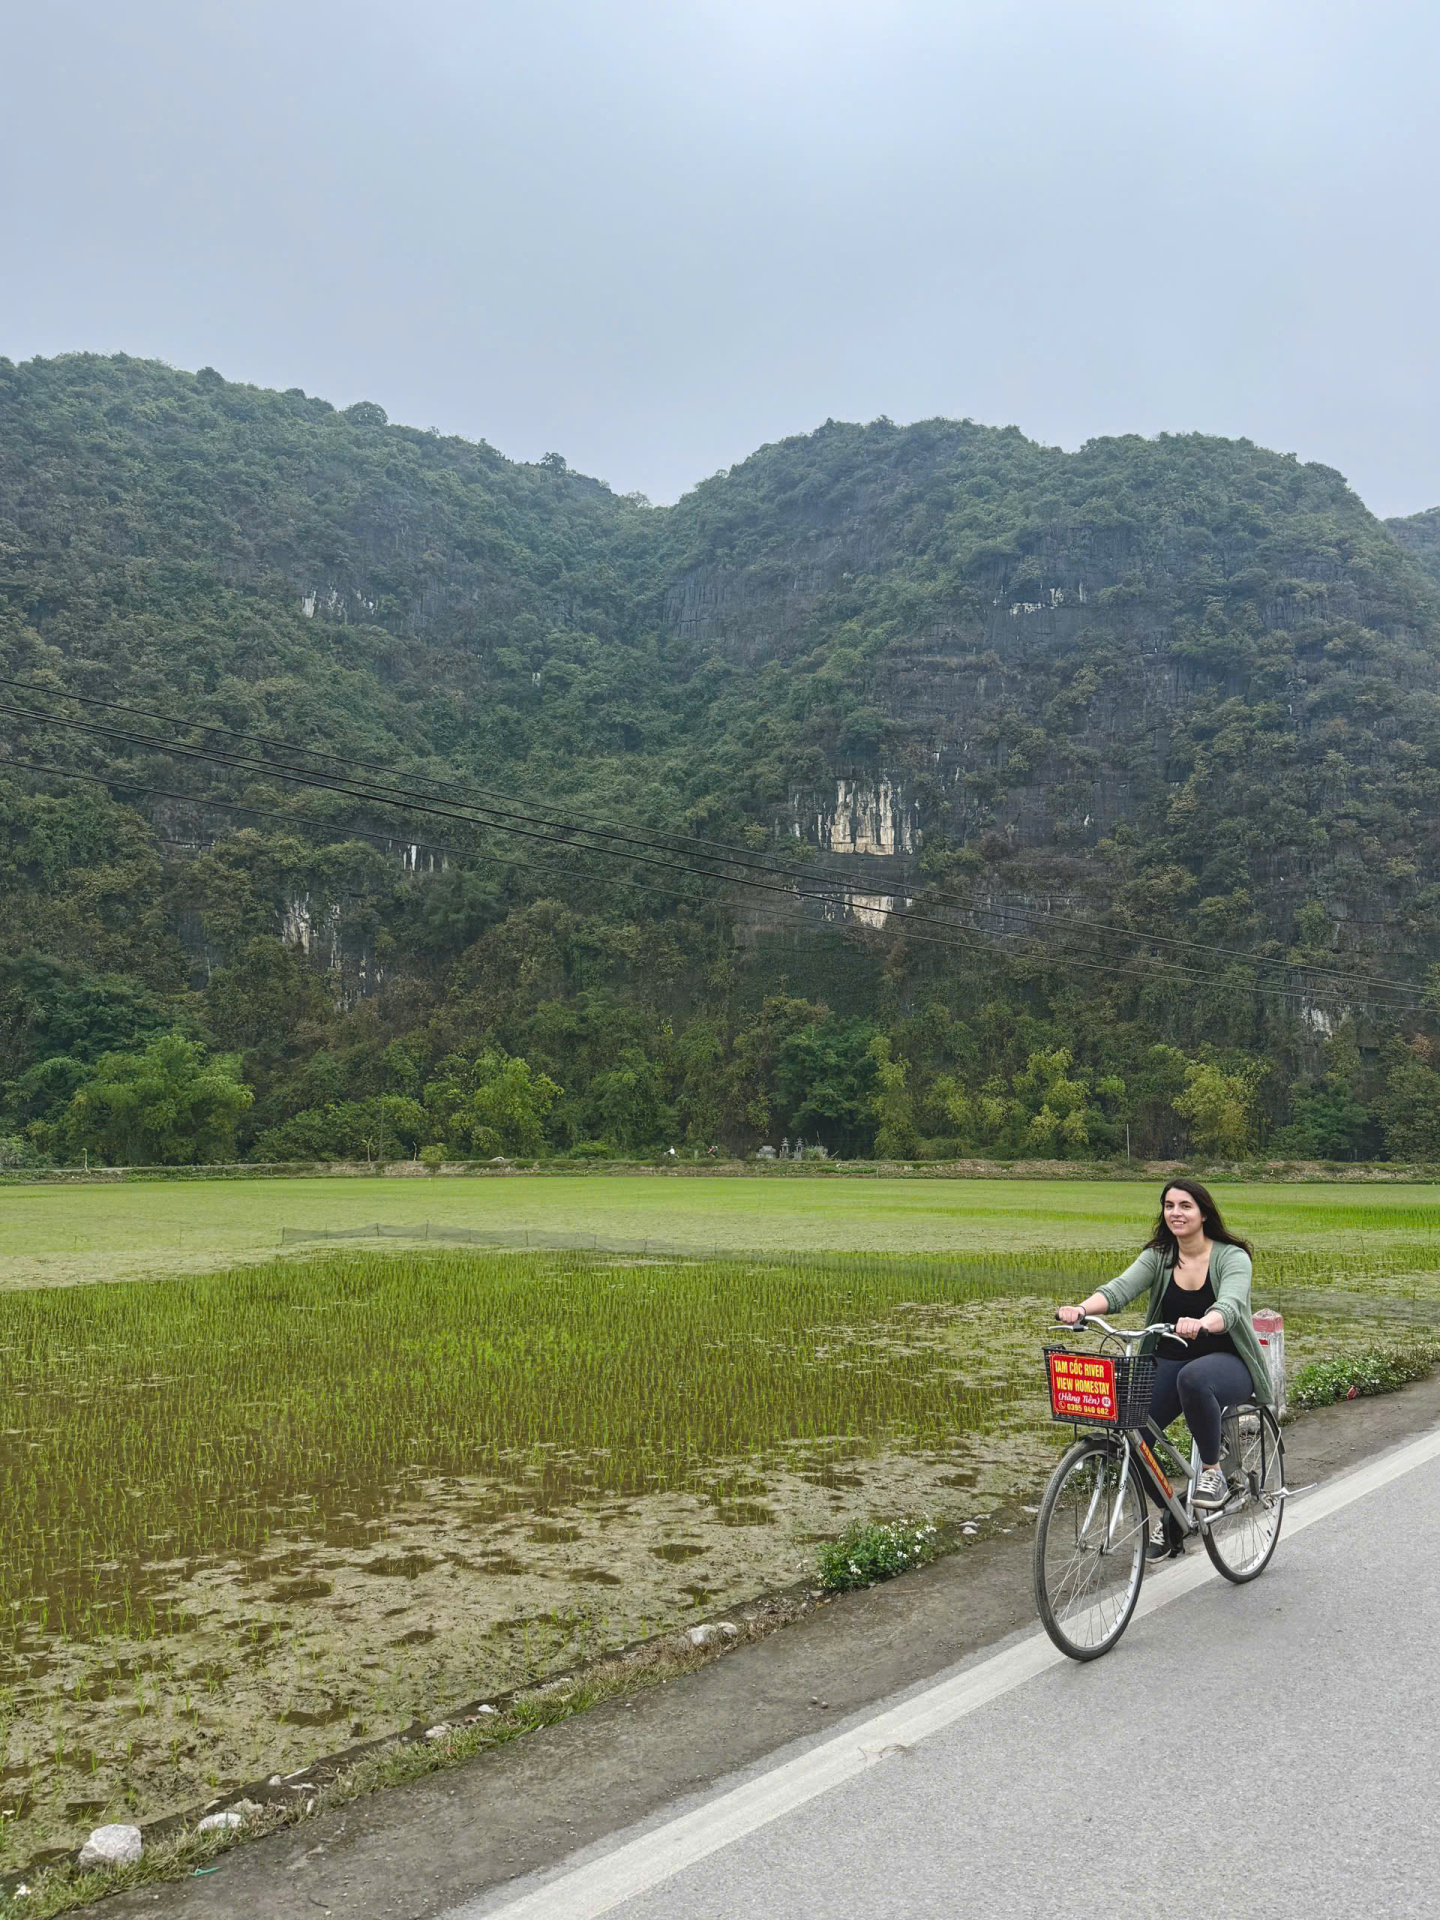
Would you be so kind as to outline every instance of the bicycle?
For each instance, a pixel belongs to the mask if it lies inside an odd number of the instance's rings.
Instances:
[[[1149,1335],[1166,1334],[1179,1339],[1171,1325],[1157,1323],[1133,1333],[1115,1328],[1098,1316],[1081,1317],[1072,1331],[1099,1328],[1105,1337],[1099,1350],[1077,1352],[1053,1342],[1045,1346],[1053,1418],[1074,1424],[1077,1436],[1052,1475],[1039,1510],[1034,1556],[1035,1595],[1042,1623],[1055,1646],[1077,1662],[1095,1659],[1115,1646],[1134,1613],[1144,1577],[1148,1531],[1147,1497],[1178,1529],[1172,1552],[1183,1551],[1183,1541],[1198,1533],[1214,1566],[1228,1580],[1239,1585],[1259,1577],[1278,1543],[1285,1499],[1284,1446],[1272,1410],[1250,1402],[1224,1411],[1221,1460],[1232,1494],[1221,1510],[1195,1509],[1192,1495],[1201,1464],[1194,1444],[1188,1463],[1149,1416],[1157,1358],[1134,1351]]]

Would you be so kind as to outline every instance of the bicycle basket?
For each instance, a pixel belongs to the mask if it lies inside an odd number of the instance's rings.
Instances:
[[[1098,1425],[1129,1429],[1142,1425],[1149,1415],[1157,1364],[1154,1354],[1107,1354],[1072,1350],[1048,1343],[1044,1348],[1053,1419],[1072,1424]]]

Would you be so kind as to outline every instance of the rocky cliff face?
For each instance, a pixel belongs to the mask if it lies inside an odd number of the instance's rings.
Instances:
[[[986,885],[1080,893],[1114,878],[1094,851],[1121,831],[1182,868],[1190,903],[1244,892],[1283,936],[1303,899],[1322,898],[1337,921],[1365,922],[1391,945],[1411,939],[1407,912],[1440,868],[1434,782],[1439,765],[1440,623],[1429,584],[1335,473],[1234,443],[1191,438],[1097,442],[1073,456],[944,423],[923,430],[835,429],[763,454],[681,506],[709,544],[670,585],[665,609],[676,639],[760,678],[777,664],[805,691],[803,736],[825,777],[793,784],[774,828],[865,867],[871,893],[912,890],[926,842],[979,850],[991,869]],[[738,539],[724,489],[749,495],[751,539]],[[793,480],[808,453],[808,486]]]

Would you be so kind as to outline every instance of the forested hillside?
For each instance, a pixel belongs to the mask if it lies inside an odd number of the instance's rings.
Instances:
[[[1386,524],[1397,541],[1410,552],[1432,578],[1440,583],[1440,506],[1412,516],[1391,519]]]
[[[836,424],[765,449],[663,510],[570,472],[557,454],[533,467],[384,417],[119,357],[0,364],[0,640],[4,905],[0,912],[0,1131],[9,1160],[576,1153],[739,1150],[799,1137],[832,1153],[1062,1155],[1225,1153],[1440,1156],[1440,1058],[1425,997],[1440,955],[1440,600],[1434,515],[1382,525],[1328,468],[1198,435],[1098,440],[1073,455],[967,422]]]

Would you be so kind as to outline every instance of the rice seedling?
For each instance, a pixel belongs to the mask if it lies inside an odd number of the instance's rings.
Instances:
[[[353,1250],[123,1287],[46,1288],[0,1294],[0,1808],[0,1862],[66,1840],[111,1809],[150,1818],[230,1783],[293,1769],[360,1736],[575,1664],[684,1617],[807,1575],[818,1543],[875,1519],[914,1512],[961,1520],[1029,1487],[1054,1454],[1036,1350],[1053,1301],[1082,1295],[1127,1259],[1117,1243],[902,1257],[826,1252],[702,1259],[624,1259],[577,1251]],[[1268,1250],[1264,1272],[1292,1320],[1297,1359],[1326,1326],[1373,1330],[1377,1314],[1425,1316],[1438,1296],[1406,1210],[1384,1205],[1322,1246],[1300,1233]]]

